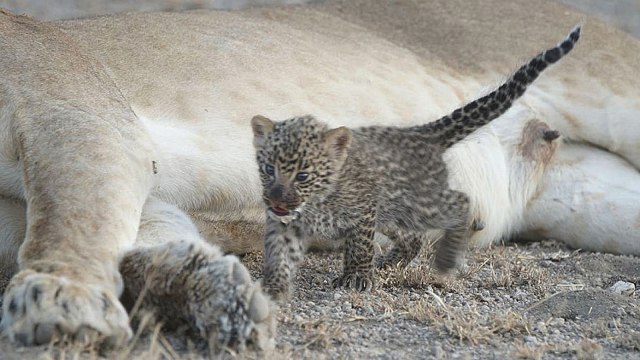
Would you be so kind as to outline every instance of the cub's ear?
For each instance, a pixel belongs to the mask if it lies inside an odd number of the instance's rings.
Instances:
[[[347,151],[350,147],[352,140],[352,131],[345,127],[340,127],[338,128],[332,129],[326,132],[324,136],[324,141],[329,151],[336,159],[341,160],[345,160],[347,155]]]
[[[263,145],[265,136],[272,132],[274,127],[274,122],[271,120],[261,115],[257,115],[252,118],[251,123],[252,128],[254,136],[254,147],[258,148]]]

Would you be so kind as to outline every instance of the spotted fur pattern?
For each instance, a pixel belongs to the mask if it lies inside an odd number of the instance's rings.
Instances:
[[[257,115],[252,120],[254,140],[268,215],[265,243],[264,286],[274,295],[286,296],[297,265],[305,249],[305,239],[311,237],[344,238],[345,246],[343,274],[334,281],[335,286],[367,290],[374,286],[373,239],[375,231],[381,231],[395,242],[395,247],[379,261],[379,265],[407,265],[419,252],[423,244],[423,233],[428,230],[444,229],[444,237],[438,242],[434,267],[443,272],[453,269],[465,247],[471,227],[481,228],[482,222],[470,220],[469,199],[466,194],[449,189],[447,171],[442,156],[445,150],[508,110],[543,70],[571,51],[579,38],[581,28],[576,28],[562,43],[539,54],[515,72],[505,83],[489,94],[469,103],[436,121],[425,125],[405,128],[375,126],[350,130],[344,127],[332,129],[309,115],[278,122]],[[544,140],[551,141],[557,137],[556,131],[543,132]]]
[[[127,253],[120,264],[120,271],[124,274],[126,286],[122,302],[130,309],[139,301],[146,311],[150,311],[162,322],[165,328],[180,328],[186,324],[192,331],[209,344],[211,353],[221,354],[226,348],[244,351],[247,347],[260,351],[272,349],[275,332],[275,319],[268,299],[262,293],[259,285],[254,283],[246,269],[234,255],[222,256],[217,248],[201,241],[173,241],[161,245],[137,248]]]

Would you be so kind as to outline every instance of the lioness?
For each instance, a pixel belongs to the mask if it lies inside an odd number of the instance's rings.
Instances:
[[[540,0],[467,2],[462,0],[393,3],[364,0],[332,1],[308,7],[259,9],[237,12],[206,12],[135,14],[45,24],[6,13],[0,14],[0,150],[1,274],[10,283],[4,294],[2,327],[12,340],[26,344],[44,343],[60,335],[117,341],[130,336],[127,314],[117,299],[125,282],[129,299],[146,292],[146,304],[192,326],[204,337],[215,336],[216,344],[269,347],[273,336],[272,307],[235,257],[224,255],[201,239],[220,245],[225,251],[242,252],[260,247],[263,213],[248,121],[257,112],[277,119],[308,111],[335,125],[360,126],[372,123],[405,125],[439,117],[480,92],[480,84],[495,79],[495,71],[518,64],[514,54],[533,54],[586,16]],[[518,232],[533,238],[554,237],[580,248],[640,255],[637,215],[640,211],[639,141],[640,90],[634,81],[640,73],[640,43],[590,18],[585,24],[582,45],[569,60],[551,70],[512,111],[446,154],[454,187],[470,194],[475,218],[484,220],[484,229],[476,233],[475,242],[485,245]],[[567,141],[557,148],[539,140],[541,128],[559,129]]]

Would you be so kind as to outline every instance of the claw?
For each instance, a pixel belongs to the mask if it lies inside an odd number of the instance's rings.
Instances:
[[[35,344],[40,345],[48,344],[55,337],[56,333],[55,325],[51,324],[38,324],[35,326],[34,337]]]
[[[556,139],[560,136],[560,132],[556,130],[544,130],[543,133],[543,139],[550,142]]]
[[[480,231],[484,229],[486,225],[485,225],[484,221],[483,221],[479,219],[474,219],[471,227],[473,231],[477,232]]]
[[[251,319],[256,323],[262,322],[268,318],[270,310],[269,307],[269,300],[257,289],[254,293],[250,301],[249,310],[249,314]]]
[[[234,281],[236,283],[242,284],[246,284],[251,282],[251,277],[247,269],[239,263],[235,262],[233,266],[232,272]]]

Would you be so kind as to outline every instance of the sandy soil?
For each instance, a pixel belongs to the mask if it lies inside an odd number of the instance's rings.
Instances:
[[[618,294],[609,289],[620,280],[640,286],[640,258],[589,253],[568,249],[553,240],[540,243],[515,244],[470,252],[466,268],[458,276],[442,280],[430,273],[428,251],[405,270],[394,269],[378,272],[379,288],[368,294],[331,289],[330,282],[341,270],[340,253],[311,253],[303,262],[296,284],[297,289],[291,301],[280,306],[277,350],[269,358],[342,359],[502,359],[510,358],[533,359],[640,359],[640,298],[637,293]],[[198,358],[207,356],[207,351],[198,351],[198,343],[191,347],[180,336],[151,334],[135,342],[133,347],[121,351],[101,354],[108,358]],[[15,349],[5,341],[0,342],[0,359],[50,358],[64,356],[71,359],[78,351],[46,347],[26,349]],[[249,254],[243,258],[255,277],[260,277],[261,254]],[[93,358],[98,355],[85,352],[80,358]]]
[[[470,254],[467,268],[455,278],[444,280],[431,276],[426,254],[405,270],[392,270],[381,273],[379,288],[371,294],[335,291],[328,285],[340,268],[339,256],[334,254],[315,254],[309,257],[303,266],[298,282],[299,289],[292,302],[283,307],[280,330],[282,350],[293,358],[393,358],[418,359],[433,358],[488,359],[521,358],[640,359],[640,302],[637,294],[623,295],[614,293],[608,288],[621,280],[639,285],[640,277],[640,258],[588,253],[567,249],[555,242],[549,242],[514,245],[477,251]]]

